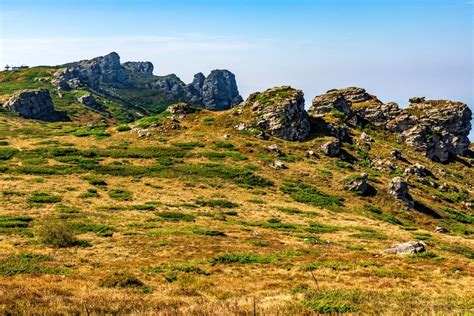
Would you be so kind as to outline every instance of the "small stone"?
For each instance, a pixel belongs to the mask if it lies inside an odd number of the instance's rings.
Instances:
[[[363,132],[360,137],[360,140],[367,143],[370,143],[374,141],[369,135],[364,132]]]
[[[392,150],[390,153],[393,158],[397,160],[400,160],[402,157],[402,155],[400,151],[396,150]]]
[[[450,232],[449,229],[448,229],[444,227],[439,226],[437,227],[436,227],[434,231],[435,233],[439,233],[446,234]]]
[[[356,177],[354,177],[346,181],[344,185],[345,189],[352,192],[356,193],[362,196],[365,196],[369,194],[372,189],[373,189],[371,185],[368,184],[368,174],[364,173]]]
[[[313,151],[311,150],[307,152],[307,156],[310,157],[318,157],[318,155]]]
[[[242,131],[247,129],[247,125],[243,123],[239,123],[241,124],[236,125],[234,128],[239,131]]]
[[[330,141],[328,142],[327,142],[321,146],[321,150],[328,156],[331,157],[335,157],[340,155],[341,151],[340,145],[339,141]]]
[[[288,168],[283,162],[276,160],[272,162],[271,166],[276,169],[288,169]]]
[[[283,156],[283,154],[278,144],[273,144],[271,145],[270,145],[266,147],[267,151],[274,153],[278,156]]]

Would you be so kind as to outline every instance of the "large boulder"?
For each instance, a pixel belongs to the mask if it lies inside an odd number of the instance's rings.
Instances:
[[[17,92],[4,104],[1,106],[4,108],[15,113],[16,113],[25,118],[32,119],[36,119],[46,121],[53,121],[68,120],[66,114],[55,110],[53,102],[48,89],[35,89],[33,90],[25,90]]]
[[[340,155],[341,151],[341,146],[339,140],[333,140],[335,141],[331,141],[324,143],[321,147],[321,151],[326,155],[330,157],[336,157]]]
[[[362,196],[366,196],[370,194],[371,191],[373,191],[373,187],[368,183],[368,174],[363,174],[353,176],[345,180],[344,184],[344,188],[349,191],[357,194]]]
[[[88,107],[98,111],[105,111],[105,108],[99,103],[97,101],[93,95],[91,94],[87,94],[82,96],[77,99],[80,103]]]
[[[468,106],[464,103],[445,100],[424,100],[424,98],[411,98],[417,103],[412,103],[397,116],[386,125],[388,130],[400,134],[401,139],[406,143],[410,145],[416,150],[422,152],[432,160],[442,162],[447,162],[451,156],[465,155],[469,149],[470,142],[468,138],[471,128],[472,113]]]
[[[197,109],[190,105],[186,103],[177,103],[169,106],[167,110],[172,114],[190,114],[196,112]]]
[[[381,102],[374,102],[367,104],[361,104],[358,106],[354,106],[353,109],[356,114],[363,119],[375,126],[385,128],[387,123],[399,115],[401,111],[397,103],[391,102],[385,104]]]
[[[261,130],[269,134],[285,140],[296,141],[302,141],[308,139],[310,132],[310,124],[308,115],[304,108],[304,95],[302,91],[294,89],[288,86],[283,86],[270,89],[260,93],[253,93],[243,104],[243,108],[249,108],[254,115],[255,120],[255,124]]]
[[[413,199],[409,193],[409,189],[408,184],[405,180],[400,177],[396,177],[391,180],[391,181],[389,185],[389,194],[393,196],[396,199],[400,201],[405,204],[408,208],[414,208],[414,203]]]
[[[352,113],[351,106],[351,102],[347,100],[339,90],[333,89],[335,90],[328,90],[325,94],[315,97],[312,102],[312,106],[309,108],[308,112],[310,116],[315,118],[323,116],[335,110],[349,115]]]

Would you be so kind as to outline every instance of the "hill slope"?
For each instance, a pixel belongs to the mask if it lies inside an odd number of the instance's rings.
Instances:
[[[381,106],[373,96],[356,98],[343,91],[316,98],[309,115],[304,111],[302,93],[287,86],[252,95],[246,102],[230,110],[215,112],[178,104],[157,115],[145,117],[126,126],[115,121],[101,122],[97,113],[75,103],[60,103],[77,97],[78,90],[63,92],[63,98],[52,97],[56,108],[70,112],[77,106],[75,117],[83,117],[72,122],[42,122],[21,118],[9,112],[0,113],[0,249],[0,308],[6,312],[29,313],[68,313],[265,314],[341,313],[348,312],[396,314],[456,313],[473,311],[473,235],[472,190],[474,179],[471,158],[456,157],[444,165],[422,150],[417,150],[399,134],[376,124],[369,114],[352,115],[366,105]],[[53,68],[39,68],[7,75],[16,77],[14,87],[3,79],[0,92],[8,97],[17,89],[42,87],[40,78],[52,76]],[[423,241],[427,247],[425,252],[408,255],[381,254],[393,244],[408,241]],[[406,180],[412,204],[397,199],[390,184],[396,176]],[[104,96],[104,101],[118,106],[120,114],[124,104]],[[364,123],[351,121],[355,118],[364,118]],[[93,118],[97,118],[96,123],[83,124]]]

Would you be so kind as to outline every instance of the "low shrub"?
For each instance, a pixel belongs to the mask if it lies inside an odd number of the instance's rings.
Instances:
[[[35,203],[39,203],[43,204],[48,203],[58,203],[62,200],[61,196],[48,194],[49,193],[35,192],[28,198],[28,202]]]

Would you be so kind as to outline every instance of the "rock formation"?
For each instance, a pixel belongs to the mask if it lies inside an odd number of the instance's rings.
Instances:
[[[94,109],[98,111],[105,111],[104,107],[101,104],[100,105],[92,94],[87,94],[78,98],[78,102],[90,108]]]
[[[242,104],[246,108],[250,108],[256,118],[255,124],[261,130],[276,137],[292,141],[301,141],[308,138],[310,131],[310,125],[308,115],[304,108],[304,96],[302,91],[294,89],[288,86],[273,88],[260,93],[254,93]]]
[[[328,156],[331,157],[336,157],[340,155],[341,150],[340,146],[340,142],[336,140],[337,141],[331,141],[324,143],[321,147],[322,152]]]
[[[41,120],[46,121],[53,121],[68,120],[67,115],[63,112],[56,111],[48,89],[36,89],[34,90],[23,90],[15,93],[2,107],[8,110],[18,114],[24,118]]]
[[[396,177],[391,180],[391,181],[389,185],[389,194],[393,196],[396,199],[402,202],[409,208],[414,208],[414,203],[413,199],[409,193],[408,184],[407,182],[400,177]]]
[[[59,70],[52,81],[53,86],[65,90],[85,87],[123,99],[128,102],[139,102],[146,105],[153,104],[166,104],[180,102],[187,102],[194,106],[212,110],[224,110],[232,108],[243,101],[238,90],[234,74],[227,70],[213,70],[207,78],[201,73],[196,74],[192,84],[186,85],[177,75],[153,76],[154,65],[149,62],[128,62],[121,64],[119,55],[114,52],[104,56],[64,65],[65,68]],[[133,91],[138,94],[139,98],[134,97]]]

